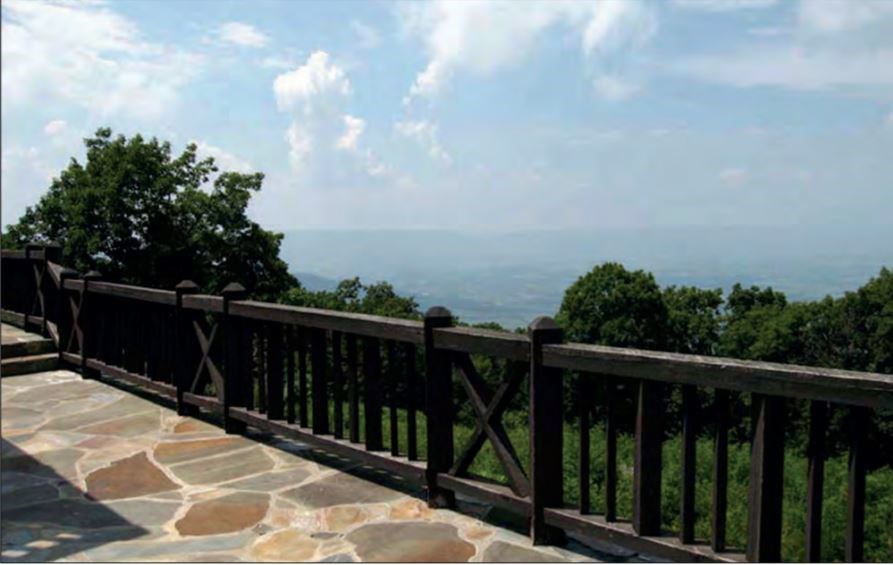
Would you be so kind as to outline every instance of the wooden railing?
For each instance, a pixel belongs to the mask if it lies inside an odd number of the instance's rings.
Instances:
[[[219,413],[228,433],[242,433],[248,426],[280,434],[426,484],[431,507],[454,507],[456,492],[528,516],[533,543],[560,543],[568,530],[605,539],[668,559],[720,561],[778,561],[781,556],[785,407],[792,398],[810,401],[806,558],[821,561],[824,445],[831,407],[852,412],[845,559],[858,562],[863,559],[866,467],[864,437],[873,408],[893,408],[893,376],[562,342],[562,331],[549,317],[532,321],[526,335],[452,326],[452,315],[443,307],[430,308],[422,322],[251,301],[240,284],[229,284],[219,296],[200,294],[196,285],[186,280],[170,291],[103,282],[97,272],[81,276],[58,265],[55,248],[30,247],[26,252],[2,251],[3,316],[46,331],[53,324],[62,360],[88,377],[100,375],[133,383],[174,399],[181,415],[203,410]],[[730,394],[752,394],[752,425],[746,548],[727,548],[726,535]],[[665,387],[682,388],[680,532],[673,534],[661,530],[662,443],[665,438]],[[631,521],[618,518],[617,392],[620,385],[635,393],[635,449]],[[573,374],[579,408],[579,505],[570,509],[563,502],[564,375]],[[712,423],[714,468],[709,541],[695,540],[695,467],[698,426]],[[602,398],[605,436],[604,513],[592,514],[590,452],[594,398]],[[502,415],[525,383],[529,388],[529,474],[505,430]],[[455,377],[460,382],[477,421],[475,431],[458,453],[454,452]],[[488,442],[506,475],[506,485],[471,476],[469,468]],[[504,361],[504,380],[492,391],[474,363],[483,356]],[[427,454],[423,462],[418,449],[418,413],[425,414]],[[713,394],[712,409],[698,415],[697,390]],[[384,450],[383,417],[389,422],[389,450]],[[399,411],[405,412],[405,429],[400,429]]]

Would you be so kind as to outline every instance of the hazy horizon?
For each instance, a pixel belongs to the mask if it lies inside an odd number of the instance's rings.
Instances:
[[[538,314],[554,315],[566,287],[594,266],[605,261],[619,261],[628,268],[650,270],[661,285],[689,285],[727,290],[736,282],[771,286],[786,293],[793,300],[816,299],[856,289],[886,266],[893,267],[893,225],[848,225],[844,226],[780,227],[677,227],[516,230],[509,232],[472,232],[468,230],[292,230],[285,233],[281,255],[310,289],[332,288],[339,280],[359,275],[365,283],[387,280],[401,293],[413,295],[423,309],[435,304],[446,306],[468,322],[496,321],[510,328],[524,325]]]

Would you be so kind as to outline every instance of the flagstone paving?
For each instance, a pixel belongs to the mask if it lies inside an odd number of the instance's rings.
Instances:
[[[229,437],[218,427],[196,419],[181,417],[171,410],[120,389],[63,370],[2,379],[2,500],[2,561],[64,560],[69,561],[531,561],[629,560],[573,543],[566,548],[533,547],[525,535],[482,521],[489,507],[464,501],[461,512],[427,508],[420,488],[377,474],[373,483],[363,468],[275,436]]]

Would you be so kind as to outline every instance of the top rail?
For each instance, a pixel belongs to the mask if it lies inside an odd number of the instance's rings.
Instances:
[[[424,344],[423,326],[422,322],[379,316],[284,305],[253,301],[235,301],[229,306],[231,315],[258,320],[280,322],[372,337],[416,344]]]
[[[45,258],[45,253],[43,249],[33,249],[29,250],[4,250],[0,251],[0,258],[7,259],[36,259],[41,260]]]
[[[89,292],[125,298],[129,298],[147,302],[168,305],[175,305],[176,301],[176,296],[173,291],[169,291],[136,286],[105,282],[91,282],[89,286]],[[68,283],[73,281],[66,281],[66,287],[70,288]]]
[[[574,343],[557,345],[544,345],[543,350],[543,364],[551,367],[617,376],[674,383],[698,385],[736,391],[804,398],[875,407],[893,407],[893,375],[811,367],[794,365],[612,347]]]
[[[61,275],[64,268],[60,265],[51,261],[47,261],[47,270],[51,277],[57,288],[61,281]]]
[[[451,327],[434,330],[434,344],[438,348],[461,352],[488,355],[519,361],[529,361],[529,338],[525,335],[495,330],[466,327]]]

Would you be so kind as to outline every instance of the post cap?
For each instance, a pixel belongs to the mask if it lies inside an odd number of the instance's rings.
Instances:
[[[93,280],[97,280],[102,278],[102,274],[99,272],[95,270],[90,270],[90,271],[86,273],[83,277],[86,281],[86,279]]]
[[[549,316],[537,316],[528,326],[528,332],[550,331],[561,330],[560,326]]]
[[[244,295],[248,293],[244,286],[237,282],[233,282],[228,284],[223,288],[221,292],[224,296],[229,295]]]
[[[175,291],[182,293],[188,293],[197,292],[199,287],[193,281],[189,280],[183,280],[175,286]]]
[[[425,318],[452,318],[452,314],[446,307],[440,306],[432,306],[427,310],[425,314]]]

